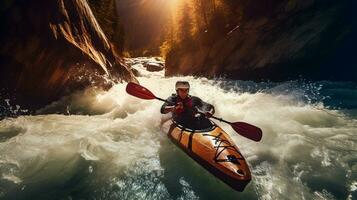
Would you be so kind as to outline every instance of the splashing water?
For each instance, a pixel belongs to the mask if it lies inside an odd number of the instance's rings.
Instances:
[[[357,125],[355,104],[357,89],[347,84],[326,82],[301,84],[301,80],[282,83],[257,83],[245,81],[233,81],[221,79],[211,80],[203,78],[185,77],[163,78],[163,72],[148,73],[138,58],[133,65],[143,75],[137,79],[159,97],[165,98],[174,92],[174,82],[182,79],[190,81],[192,88],[190,92],[215,105],[217,116],[221,116],[230,121],[244,121],[261,127],[264,135],[261,143],[256,143],[237,135],[228,125],[220,124],[231,136],[247,160],[251,168],[253,179],[243,193],[236,192],[211,175],[170,142],[164,133],[160,131],[161,114],[158,112],[162,102],[140,100],[125,93],[125,84],[118,84],[106,92],[91,88],[71,95],[49,105],[38,111],[38,115],[4,119],[0,121],[0,199],[357,199]],[[337,94],[344,94],[340,100]],[[58,112],[64,114],[45,114]]]

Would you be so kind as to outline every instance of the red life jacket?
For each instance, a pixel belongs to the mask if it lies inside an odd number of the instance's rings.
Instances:
[[[177,97],[176,103],[177,105],[180,101],[183,105],[183,109],[176,109],[176,114],[180,114],[186,109],[192,109],[193,107],[193,101],[191,97],[189,96],[188,96],[184,99],[179,98],[181,97]]]

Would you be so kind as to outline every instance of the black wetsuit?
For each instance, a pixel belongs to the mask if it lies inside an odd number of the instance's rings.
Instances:
[[[211,111],[209,110],[214,109],[213,105],[207,103],[203,101],[199,98],[194,96],[188,96],[184,99],[182,99],[176,94],[172,94],[162,106],[161,109],[161,113],[164,113],[164,110],[166,106],[175,106],[180,102],[182,102],[184,108],[182,112],[173,112],[173,120],[177,123],[187,128],[198,130],[199,129],[203,129],[207,128],[212,125],[211,124],[209,120],[203,116],[199,117],[195,117],[196,112],[197,114],[197,109],[198,109],[204,112]]]

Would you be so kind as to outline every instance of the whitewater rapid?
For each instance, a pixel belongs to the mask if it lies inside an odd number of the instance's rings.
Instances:
[[[172,144],[160,129],[161,117],[159,110],[162,102],[154,100],[140,100],[125,93],[125,84],[117,84],[107,92],[92,88],[73,94],[49,105],[38,111],[38,115],[7,118],[0,121],[0,199],[357,199],[357,116],[354,108],[338,109],[325,105],[318,92],[324,84],[302,85],[298,82],[272,83],[259,84],[252,82],[217,79],[196,78],[192,76],[164,78],[163,71],[148,73],[141,64],[150,58],[140,58],[130,60],[140,74],[139,82],[159,97],[166,98],[174,92],[174,85],[177,80],[188,80],[191,85],[191,93],[214,105],[216,109],[216,115],[230,121],[244,121],[260,127],[263,131],[262,141],[257,143],[244,138],[235,133],[228,125],[220,123],[221,127],[229,133],[249,163],[252,173],[252,181],[242,194],[233,190],[207,172]]]

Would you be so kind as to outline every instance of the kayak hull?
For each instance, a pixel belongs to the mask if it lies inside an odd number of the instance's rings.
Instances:
[[[237,147],[226,132],[218,126],[214,124],[210,129],[202,130],[193,130],[187,129],[171,121],[166,123],[166,132],[173,143],[179,147],[188,155],[217,178],[224,182],[232,188],[238,191],[243,191],[251,179],[251,174],[247,163]]]

